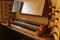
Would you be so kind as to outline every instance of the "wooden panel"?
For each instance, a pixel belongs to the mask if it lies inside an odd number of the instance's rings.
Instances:
[[[24,1],[21,13],[25,14],[36,15],[42,16],[43,15],[43,11],[45,2],[45,0],[28,0]]]
[[[26,15],[19,13],[17,13],[16,16],[18,18],[24,18],[31,21],[40,23],[44,24],[48,24],[48,18],[44,17],[35,16],[31,15]]]

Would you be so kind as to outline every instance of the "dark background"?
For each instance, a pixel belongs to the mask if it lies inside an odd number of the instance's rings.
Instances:
[[[22,34],[10,29],[5,26],[0,24],[0,40],[35,40],[27,36]]]

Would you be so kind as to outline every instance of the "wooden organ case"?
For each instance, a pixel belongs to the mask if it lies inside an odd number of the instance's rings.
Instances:
[[[50,20],[48,21],[48,25],[45,24],[40,24],[41,23],[33,22],[33,21],[29,21],[23,18],[18,18],[16,17],[16,13],[15,12],[11,12],[13,5],[14,1],[12,0],[9,1],[9,0],[2,0],[2,1],[0,1],[0,22],[2,25],[8,26],[8,28],[12,29],[13,30],[17,31],[18,32],[30,37],[36,40],[59,40],[59,29],[56,28],[54,27],[58,27],[59,28],[59,23],[57,22],[59,19],[58,16],[60,17],[58,14],[60,13],[58,8],[59,6],[56,5],[60,3],[58,3],[59,0],[57,1],[57,0],[56,1],[53,0],[52,2],[51,0],[48,1],[47,0],[48,4],[47,4],[49,7],[48,10],[50,10],[48,11],[48,19]],[[47,35],[45,35],[47,30],[46,29],[50,29],[50,32]],[[40,34],[38,32],[39,32],[39,30],[41,30],[41,28],[42,28],[42,30]],[[57,4],[56,4],[56,1],[57,1]],[[36,34],[39,34],[39,35]],[[55,10],[55,9],[57,9]],[[40,27],[42,27],[40,28]],[[39,36],[40,35],[40,37]],[[57,7],[56,7],[57,6]],[[41,35],[40,34],[41,34]],[[47,37],[46,37],[47,36]]]

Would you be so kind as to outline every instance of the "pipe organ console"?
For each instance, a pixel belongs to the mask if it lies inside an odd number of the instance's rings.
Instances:
[[[32,38],[36,40],[59,40],[60,32],[59,33],[60,27],[59,28],[60,24],[60,13],[59,15],[60,11],[60,5],[59,7],[60,0],[48,0],[48,8],[49,6],[48,10],[49,8],[48,12],[49,10],[48,17],[49,21],[48,19],[48,25],[44,24],[42,24],[35,22],[27,20],[28,19],[18,18],[16,17],[16,13],[11,12],[13,5],[14,1],[0,1],[0,6],[1,4],[0,9],[0,22],[2,25],[9,26],[7,27],[13,30],[17,31],[23,34]]]

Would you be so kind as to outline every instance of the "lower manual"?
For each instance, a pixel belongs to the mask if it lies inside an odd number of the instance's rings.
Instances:
[[[16,22],[12,22],[10,23],[18,26],[21,27],[34,31],[38,30],[38,28],[35,28],[28,25],[23,24]]]

